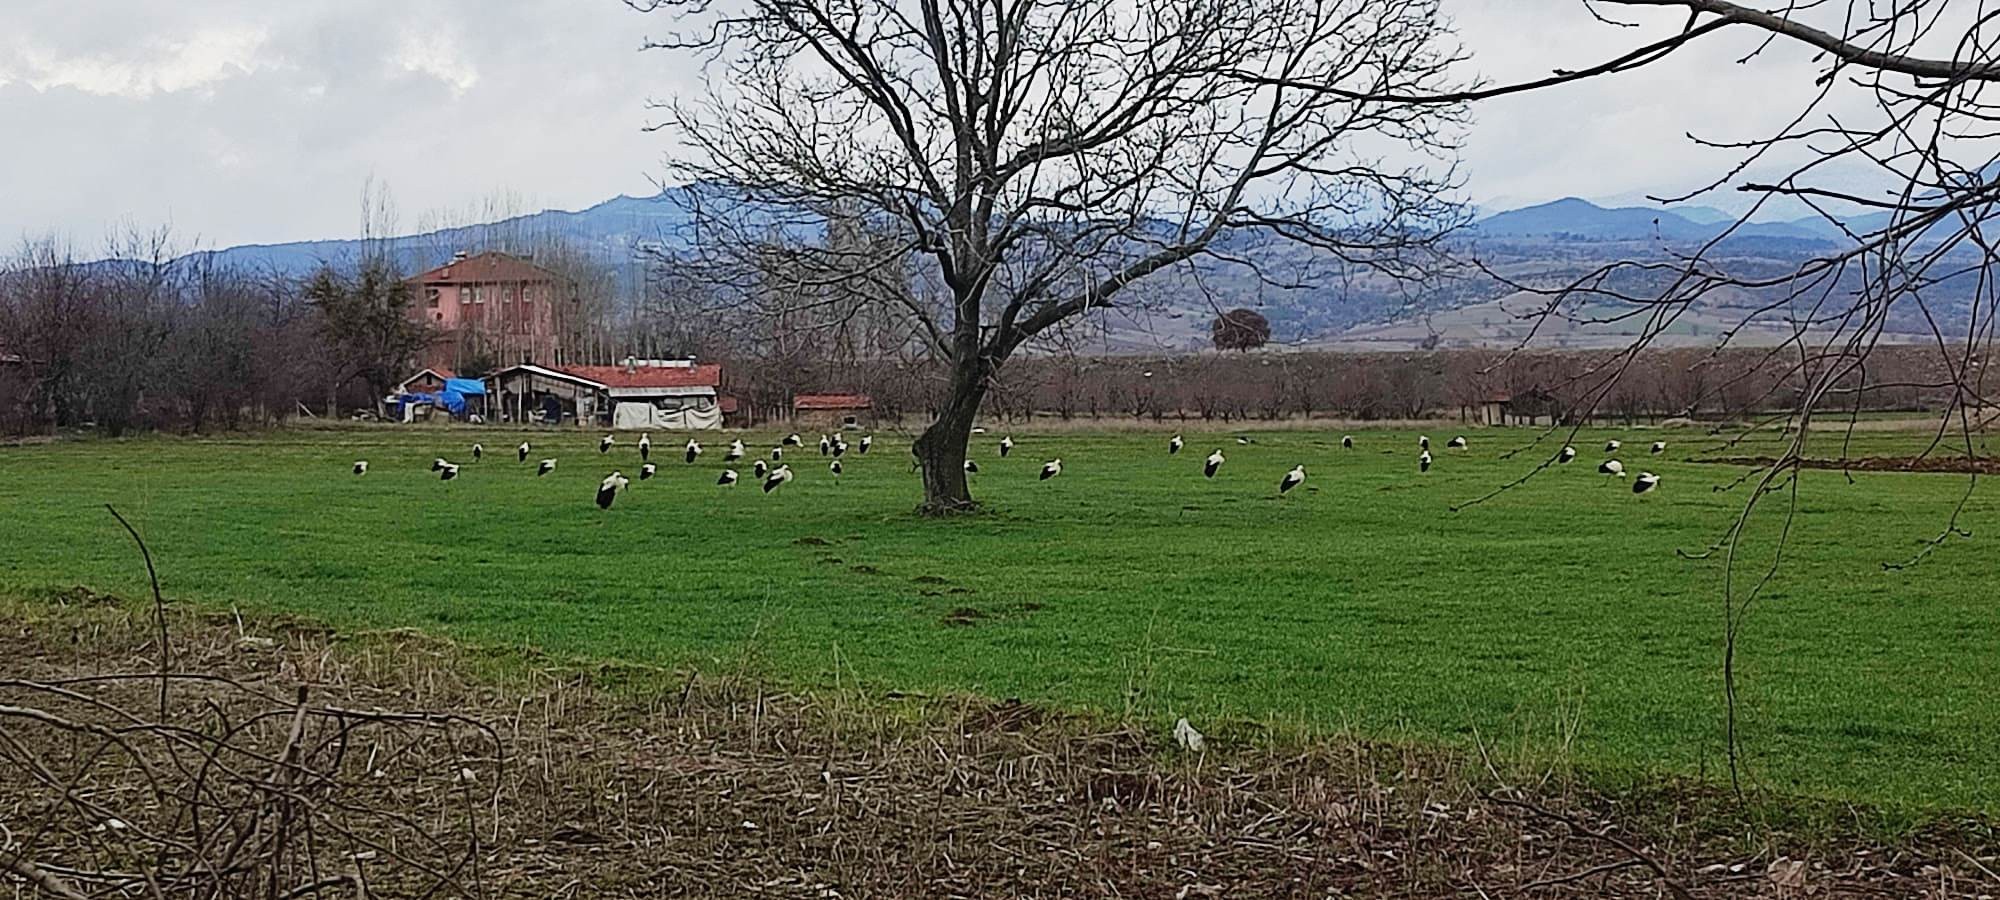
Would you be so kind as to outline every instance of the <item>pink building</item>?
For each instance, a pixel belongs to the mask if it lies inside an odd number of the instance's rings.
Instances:
[[[501,366],[529,363],[549,365],[564,363],[562,336],[578,302],[556,274],[510,254],[489,252],[470,256],[460,253],[450,262],[412,278],[416,297],[411,312],[440,332],[419,363],[435,369],[462,370],[469,363],[484,359]]]

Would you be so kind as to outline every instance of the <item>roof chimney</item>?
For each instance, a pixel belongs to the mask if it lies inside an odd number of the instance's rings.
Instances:
[[[469,255],[467,251],[463,250],[458,250],[453,253],[452,260],[454,262],[461,262],[466,260]]]

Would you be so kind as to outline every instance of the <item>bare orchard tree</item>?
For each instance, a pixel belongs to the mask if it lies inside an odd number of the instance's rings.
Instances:
[[[830,306],[873,307],[944,364],[945,398],[915,447],[924,470],[925,511],[939,514],[973,506],[962,465],[969,433],[994,375],[1014,353],[1050,329],[1096,310],[1141,303],[1131,288],[1172,267],[1228,263],[1235,241],[1276,238],[1310,246],[1319,262],[1409,274],[1411,257],[1460,220],[1461,209],[1446,199],[1460,107],[1368,98],[1451,91],[1447,70],[1460,57],[1434,0],[759,0],[724,6],[697,0],[627,0],[635,8],[672,17],[673,35],[646,43],[703,62],[706,91],[663,103],[660,129],[680,140],[670,173],[698,198],[696,254],[721,267],[733,250],[791,246],[797,283]],[[824,238],[825,221],[856,217],[900,244],[887,269]],[[1290,287],[1312,276],[1289,270],[1257,274]],[[1277,84],[1344,85],[1350,96]]]

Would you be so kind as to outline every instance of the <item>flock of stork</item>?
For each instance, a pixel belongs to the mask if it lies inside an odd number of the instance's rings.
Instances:
[[[752,475],[768,495],[795,478],[790,465],[782,461],[786,447],[804,447],[804,439],[793,432],[769,452],[773,466],[760,459],[754,461]],[[828,469],[837,478],[843,471],[842,459],[851,449],[842,434],[821,435],[819,448],[822,455],[831,457]],[[609,509],[618,494],[629,487],[631,480],[615,469],[599,483],[595,501],[600,508]],[[650,480],[657,472],[657,465],[651,461],[652,443],[649,433],[640,437],[637,447],[642,463],[637,480]],[[431,469],[443,482],[458,478],[461,466],[442,457],[432,460]],[[749,450],[739,437],[732,441],[724,457],[725,462],[734,463],[744,458]],[[705,452],[699,440],[690,438],[683,449],[684,460],[691,465]],[[719,486],[734,486],[741,477],[735,468],[727,468],[721,472],[716,482]],[[555,470],[558,460],[552,457],[538,460],[537,477],[546,476]],[[616,436],[607,434],[600,439],[597,449],[601,455],[610,453],[616,444]],[[525,464],[533,450],[529,441],[523,441],[516,448],[517,462]],[[873,436],[863,436],[853,448],[861,454],[867,454],[873,446]],[[356,460],[351,467],[354,476],[366,475],[369,467],[367,460]],[[474,443],[469,451],[475,463],[484,457],[484,444]]]
[[[790,464],[783,462],[786,448],[803,448],[804,438],[792,432],[770,450],[771,466],[762,459],[753,460],[752,477],[768,495],[794,479]],[[851,448],[841,433],[820,436],[818,450],[823,457],[829,457],[828,472],[837,479],[843,472],[842,460]],[[615,469],[599,483],[595,501],[600,509],[610,509],[619,493],[627,489],[631,480]],[[1623,463],[1613,456],[1623,445],[1615,439],[1605,442],[1606,459],[1597,467],[1600,474],[1617,478],[1628,476]],[[650,435],[642,435],[636,445],[642,462],[638,477],[642,481],[654,478],[658,468],[651,460],[652,444]],[[1280,496],[1302,485],[1308,476],[1302,463],[1289,470],[1277,484]],[[1656,474],[1641,470],[1631,484],[1635,496],[1657,489],[1660,479]],[[459,476],[460,465],[441,457],[434,459],[430,469],[446,482]],[[1227,459],[1219,447],[1204,459],[1203,477],[1213,480]],[[1419,436],[1418,471],[1427,473],[1433,465],[1429,436]],[[1044,462],[1038,480],[1046,481],[1063,473],[1063,461],[1058,457]],[[725,463],[737,463],[748,454],[745,443],[734,438],[724,456]],[[686,463],[693,464],[705,452],[700,442],[690,437],[682,451]],[[715,484],[726,487],[733,486],[740,480],[736,468],[724,468]],[[1554,462],[1567,465],[1578,456],[1574,446],[1565,446],[1558,453]],[[1167,444],[1168,456],[1177,455],[1186,447],[1183,437],[1176,433]],[[536,476],[545,476],[556,470],[557,458],[540,459]],[[999,457],[1008,457],[1016,445],[1011,435],[998,442]],[[615,436],[606,434],[598,443],[599,454],[609,454],[616,444]],[[862,436],[853,448],[862,456],[871,451],[873,436]],[[525,440],[516,447],[517,461],[526,464],[532,448]],[[1466,450],[1470,444],[1460,435],[1447,441],[1445,449]],[[352,469],[354,476],[366,475],[369,463],[365,460],[355,460]],[[474,443],[469,451],[475,463],[484,457],[483,444]],[[1656,456],[1666,451],[1665,441],[1654,441],[1649,452]],[[1353,450],[1355,445],[1352,435],[1340,438],[1342,449]],[[970,458],[964,462],[966,472],[979,473],[978,463]],[[1251,438],[1237,437],[1238,444],[1251,444]]]

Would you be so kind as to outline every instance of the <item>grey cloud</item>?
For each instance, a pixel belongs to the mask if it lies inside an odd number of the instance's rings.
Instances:
[[[370,176],[390,185],[407,226],[431,209],[463,209],[498,191],[512,192],[521,207],[588,205],[614,194],[646,191],[671,143],[667,135],[641,133],[647,98],[668,96],[695,80],[684,59],[636,52],[642,36],[668,27],[613,0],[285,0],[8,0],[0,18],[0,118],[10,136],[0,150],[0,239],[56,228],[87,244],[113,222],[174,223],[178,233],[214,245],[348,235],[356,230],[359,190]],[[1468,198],[1490,205],[1520,205],[1564,196],[1623,197],[1693,188],[1731,162],[1732,154],[1697,149],[1682,134],[1749,138],[1796,111],[1808,96],[1813,65],[1803,51],[1780,47],[1746,66],[1735,63],[1756,41],[1746,34],[1698,45],[1651,70],[1481,105],[1464,151]],[[1554,67],[1584,65],[1646,38],[1638,29],[1612,29],[1593,20],[1576,0],[1446,0],[1479,73],[1494,81],[1539,76]],[[162,69],[130,79],[151,89],[104,92],[76,82],[37,89],[24,78],[51,60]],[[1677,23],[1660,16],[1645,33],[1663,34]]]

